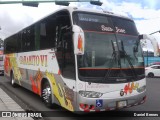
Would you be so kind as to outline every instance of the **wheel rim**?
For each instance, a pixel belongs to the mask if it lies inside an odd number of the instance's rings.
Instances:
[[[149,77],[154,77],[154,75],[155,74],[151,73],[150,72]]]
[[[50,101],[51,93],[51,89],[48,85],[47,87],[43,89],[42,94],[43,100],[47,103],[51,102]]]

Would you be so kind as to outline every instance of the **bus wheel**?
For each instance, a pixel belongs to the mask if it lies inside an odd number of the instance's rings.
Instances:
[[[16,85],[13,73],[11,73],[10,77],[11,75],[11,83],[12,87],[16,87]]]
[[[43,84],[42,91],[42,99],[45,104],[48,108],[51,108],[52,106],[52,95],[50,94],[52,94],[50,85],[48,81],[47,81]]]

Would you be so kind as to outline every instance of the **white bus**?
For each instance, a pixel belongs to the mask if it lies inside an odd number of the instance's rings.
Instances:
[[[82,111],[86,112],[95,111],[103,111],[119,109],[138,105],[144,103],[146,98],[146,83],[144,67],[144,61],[140,44],[140,39],[135,24],[131,19],[108,12],[104,11],[93,11],[76,8],[66,7],[55,12],[9,37],[4,41],[5,65],[5,76],[10,79],[14,88],[17,84],[26,88],[41,96],[46,106],[50,107],[54,104],[57,104],[71,111]]]

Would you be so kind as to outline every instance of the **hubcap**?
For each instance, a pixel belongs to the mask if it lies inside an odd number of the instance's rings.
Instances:
[[[155,76],[151,73],[150,72],[149,77],[152,77]]]
[[[42,93],[44,94],[42,96],[44,100],[48,103],[50,99],[51,93],[51,88],[50,87],[46,87],[45,90],[44,88]]]
[[[14,81],[13,76],[11,82],[13,86],[14,82]]]

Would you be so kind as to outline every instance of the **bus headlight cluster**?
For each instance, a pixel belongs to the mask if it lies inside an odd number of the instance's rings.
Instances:
[[[146,90],[146,85],[143,86],[138,88],[137,87],[137,92],[141,93],[142,92]]]
[[[103,93],[91,91],[79,91],[79,93],[82,97],[93,98],[98,98],[102,96],[103,94]]]

